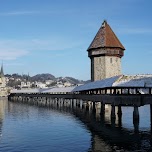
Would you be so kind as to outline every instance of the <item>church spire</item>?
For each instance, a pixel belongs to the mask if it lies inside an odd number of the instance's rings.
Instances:
[[[3,77],[4,77],[3,64],[3,62],[1,66],[0,76]]]
[[[31,81],[30,80],[29,71],[27,77],[27,82]]]

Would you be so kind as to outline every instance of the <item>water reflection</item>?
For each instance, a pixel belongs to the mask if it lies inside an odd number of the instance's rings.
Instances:
[[[42,106],[43,105],[35,106],[26,104],[9,102],[2,100],[4,101],[0,101],[0,104],[3,105],[5,104],[7,106],[1,106],[4,112],[3,115],[4,116],[2,130],[3,135],[0,141],[0,151],[10,152],[15,152],[19,151],[24,152],[24,151],[33,152],[49,152],[47,151],[56,152],[60,151],[65,152],[75,152],[79,151],[81,152],[88,151],[90,148],[91,137],[89,132],[86,130],[84,125],[72,115],[66,112],[60,112],[57,110],[50,109]]]
[[[61,112],[67,112],[72,114],[76,117],[83,122],[90,131],[92,134],[92,143],[90,151],[99,151],[103,152],[108,151],[115,151],[119,150],[128,151],[134,151],[139,150],[143,151],[152,150],[151,146],[151,142],[152,140],[150,130],[149,131],[149,126],[147,126],[146,130],[140,130],[139,132],[139,123],[133,122],[132,116],[133,112],[133,108],[129,108],[124,107],[122,111],[123,111],[123,114],[119,113],[117,107],[115,112],[119,114],[117,114],[115,119],[111,119],[111,106],[110,106],[105,110],[105,114],[100,115],[100,110],[96,108],[95,112],[92,107],[83,106],[79,105],[80,106],[76,105],[71,106],[70,102],[61,106],[59,105],[50,105],[49,108],[51,109],[55,109]],[[147,113],[143,113],[142,117],[148,116],[147,115]],[[145,105],[146,111],[147,111],[149,107]],[[149,120],[149,117],[146,117],[147,121]],[[141,112],[143,108],[143,106],[140,111]],[[127,115],[123,115],[126,113],[127,113]],[[122,123],[125,122],[124,124]],[[141,127],[142,129],[142,124]]]
[[[0,98],[0,140],[2,136],[2,134],[3,120],[5,116],[5,109],[7,102],[3,102],[3,101],[7,101],[7,99],[5,98]]]
[[[92,106],[87,106],[88,103],[84,104],[83,105],[81,100],[80,103],[77,103],[71,104],[71,102],[67,100],[61,106],[61,103],[50,104],[46,104],[30,105],[37,108],[36,109],[38,110],[38,114],[42,115],[43,112],[45,116],[46,110],[52,110],[62,113],[60,114],[67,113],[73,115],[79,120],[84,123],[86,127],[91,133],[91,145],[89,149],[87,150],[90,152],[98,152],[123,151],[152,151],[152,141],[149,123],[149,119],[150,119],[146,111],[150,111],[148,106],[143,107],[139,110],[142,115],[141,116],[141,122],[139,127],[139,123],[133,122],[132,121],[133,108],[131,108],[123,107],[122,112],[122,114],[118,112],[118,108],[116,108],[116,117],[115,119],[111,119],[111,106],[107,107],[106,106],[105,113],[101,115],[100,112],[100,108],[99,110],[97,105],[95,112]],[[21,117],[24,118],[24,114],[26,118],[30,115],[32,111],[28,111],[28,105],[25,104],[24,107],[22,104],[9,102],[8,107],[8,111],[11,112],[11,110],[16,111],[12,113],[14,113],[15,117],[16,118],[22,115]],[[44,106],[45,110],[41,110]],[[14,104],[16,104],[19,106],[14,106]],[[36,107],[38,106],[39,108]],[[15,110],[13,109],[16,108]]]

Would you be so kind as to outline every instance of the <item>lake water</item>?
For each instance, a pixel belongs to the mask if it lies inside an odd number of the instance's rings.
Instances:
[[[110,119],[110,112],[106,110],[105,116],[101,116],[100,114],[96,113],[96,114],[91,110],[82,109],[77,107],[72,108],[70,107],[51,107],[37,106],[25,104],[21,103],[9,102],[5,99],[1,99],[0,102],[0,151],[5,152],[60,152],[94,152],[127,151],[152,151],[152,143],[150,121],[150,110],[149,106],[139,107],[140,117],[140,121],[139,126],[136,126],[137,130],[134,127],[132,118],[133,108],[123,107],[122,112],[122,123],[118,122],[118,117],[114,123]]]

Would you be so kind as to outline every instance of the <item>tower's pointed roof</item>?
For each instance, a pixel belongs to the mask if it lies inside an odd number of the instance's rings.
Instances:
[[[107,21],[104,21],[102,24],[102,25],[96,35],[94,39],[90,45],[87,51],[90,51],[88,50],[102,47],[106,47],[121,48],[123,50],[125,50],[124,46],[121,43],[115,34],[112,30],[110,26],[108,25]]]

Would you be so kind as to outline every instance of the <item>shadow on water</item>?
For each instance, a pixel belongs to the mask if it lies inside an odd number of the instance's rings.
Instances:
[[[134,125],[135,129],[130,129],[124,128],[122,122],[121,118],[117,116],[116,119],[109,119],[110,113],[107,109],[104,114],[101,115],[97,110],[95,111],[94,112],[92,108],[87,109],[87,108],[82,106],[82,107],[74,105],[68,104],[60,106],[61,105],[55,104],[49,104],[51,105],[43,104],[40,104],[36,105],[31,105],[33,106],[37,106],[40,108],[48,108],[48,109],[57,111],[61,113],[69,113],[73,115],[79,120],[83,123],[84,123],[86,127],[91,133],[92,138],[91,141],[92,142],[88,152],[101,152],[122,151],[143,151],[141,152],[148,151],[152,151],[152,143],[151,132],[149,131],[139,131],[139,127],[138,124]],[[12,103],[15,104],[24,104],[22,103]]]

